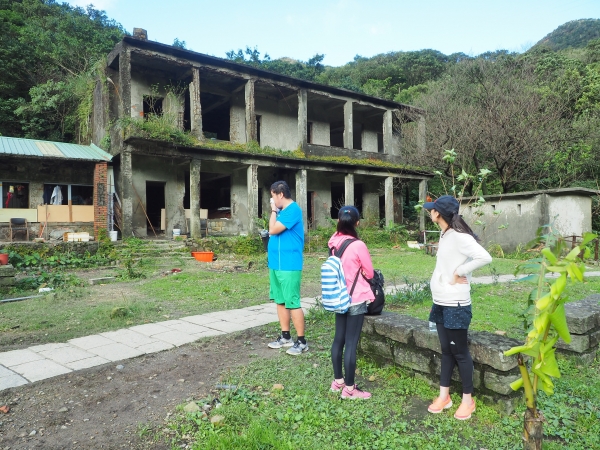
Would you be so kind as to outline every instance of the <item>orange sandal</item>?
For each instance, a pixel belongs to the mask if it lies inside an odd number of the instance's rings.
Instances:
[[[476,404],[474,398],[471,404],[469,404],[462,402],[458,409],[454,415],[455,418],[459,420],[466,420],[471,418],[473,412],[475,412],[476,408]]]
[[[437,397],[432,404],[428,407],[428,411],[431,413],[435,414],[440,413],[444,410],[449,408],[452,407],[452,401],[449,395],[446,399],[442,399],[441,397]]]

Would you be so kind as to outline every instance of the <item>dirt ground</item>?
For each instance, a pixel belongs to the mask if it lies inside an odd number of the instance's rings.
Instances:
[[[140,436],[142,430],[160,430],[165,420],[178,404],[206,397],[227,374],[228,369],[247,364],[251,358],[278,358],[279,352],[266,348],[268,339],[261,327],[238,333],[183,346],[179,348],[76,372],[0,392],[0,405],[10,405],[9,414],[0,414],[0,450],[33,449],[169,449],[166,442],[156,443]],[[240,350],[240,342],[251,341],[251,349]],[[116,369],[119,364],[123,365],[123,369]]]

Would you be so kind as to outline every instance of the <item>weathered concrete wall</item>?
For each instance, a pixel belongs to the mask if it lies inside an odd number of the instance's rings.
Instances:
[[[245,143],[246,141],[245,120],[246,122],[245,110],[244,93],[242,92],[234,95],[231,100],[230,115],[230,141],[236,143]]]
[[[247,203],[248,199],[247,178],[246,170],[234,170],[231,176],[231,218],[227,224],[227,228],[230,230],[236,229],[240,234],[247,234],[248,230],[248,210]]]
[[[488,196],[484,205],[480,209],[473,206],[467,206],[468,200],[463,200],[463,207],[461,211],[467,223],[471,224],[486,246],[492,243],[497,243],[506,251],[514,251],[519,244],[525,244],[535,238],[537,229],[541,226],[553,222],[557,230],[564,235],[576,235],[581,236],[583,232],[591,231],[591,197],[593,190],[588,196],[583,190],[580,194],[567,190],[538,191],[530,193],[508,194],[501,196]],[[477,220],[485,221],[485,226],[474,225]],[[483,212],[482,216],[477,215],[478,211]]]
[[[256,98],[256,114],[261,116],[260,142],[261,146],[268,146],[279,149],[286,150],[295,150],[298,146],[298,125],[297,110],[293,109],[291,110],[287,103],[263,98]]]
[[[29,236],[30,240],[32,240],[40,235],[41,228],[44,228],[43,236],[44,238],[48,237],[50,242],[57,242],[62,241],[64,232],[88,232],[92,238],[94,235],[94,226],[93,222],[48,222],[45,228],[42,222],[28,222]],[[0,223],[0,241],[5,241],[9,245],[10,236],[8,223]],[[15,244],[23,244],[26,236],[22,233],[17,234],[15,237]],[[0,244],[0,250],[4,246]]]
[[[313,218],[314,226],[328,227],[330,224],[329,220],[330,216],[330,209],[332,204],[331,195],[331,180],[315,172],[308,172],[307,176],[308,180],[308,191],[314,192],[313,202],[314,216]]]
[[[373,152],[378,153],[378,147],[377,132],[365,129],[362,133],[362,150],[368,152]]]
[[[312,121],[312,143],[318,145],[330,146],[330,125],[328,122]]]
[[[146,191],[146,181],[165,182],[166,235],[171,237],[173,229],[177,224],[184,234],[188,232],[183,205],[183,200],[185,192],[185,169],[190,166],[176,164],[171,160],[147,156],[133,155],[133,185],[135,189],[132,200],[133,208],[133,231],[138,236],[147,236],[147,222],[144,210],[147,204]],[[143,204],[143,210],[138,199],[138,194]]]
[[[592,222],[591,212],[592,198],[579,196],[570,195],[560,196],[548,195],[548,215],[551,222],[556,216],[556,229],[564,236],[574,235],[581,236],[583,232],[592,231]]]
[[[143,96],[153,94],[151,86],[156,85],[159,89],[154,93],[163,99],[163,114],[170,114],[176,119],[179,112],[183,112],[184,104],[184,99],[167,92],[166,88],[170,85],[171,81],[165,78],[154,76],[150,76],[144,72],[133,71],[131,82],[131,118],[143,117]]]
[[[380,216],[379,207],[379,191],[383,179],[379,180],[372,180],[363,182],[363,188],[362,209],[361,213],[364,220],[368,225],[379,225]]]

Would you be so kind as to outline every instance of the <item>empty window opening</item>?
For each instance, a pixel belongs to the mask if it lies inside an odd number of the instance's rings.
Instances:
[[[165,208],[165,182],[146,181],[146,203],[147,225],[148,230],[151,230],[151,226],[154,230],[161,229],[161,210]],[[181,227],[185,224],[172,224]]]
[[[519,217],[522,213],[522,206],[521,204],[517,204],[517,209]]]
[[[231,218],[231,177],[229,174],[209,173],[201,172],[200,203],[202,209],[208,209],[208,219],[223,218]]]
[[[256,135],[258,144],[260,145],[261,141],[261,128],[262,116],[258,115],[256,115]]]
[[[314,209],[315,201],[315,197],[316,193],[313,191],[308,191],[307,202],[307,217],[308,225],[309,229],[312,229],[316,228],[315,223],[315,213]]]
[[[202,118],[202,129],[204,137],[208,139],[230,141],[230,104],[229,97],[222,96],[206,92],[201,92]]]
[[[143,95],[143,115],[146,119],[149,115],[162,116],[163,112],[163,98],[147,95]]]
[[[330,124],[330,146],[344,148],[344,126],[343,122],[336,122]]]
[[[377,133],[377,149],[378,153],[384,153],[384,142],[383,133]]]
[[[313,143],[313,123],[311,122],[307,122],[307,143]]]
[[[0,191],[2,198],[2,203],[0,208],[29,208],[29,184],[27,183],[12,181],[0,182]]]
[[[331,193],[332,205],[330,209],[330,215],[332,219],[337,219],[340,208],[345,205],[345,187],[344,183],[331,183]]]
[[[93,205],[93,186],[85,185],[70,185],[70,199],[72,205]]]

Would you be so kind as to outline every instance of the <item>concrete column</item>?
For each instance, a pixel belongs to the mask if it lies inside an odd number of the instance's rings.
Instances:
[[[120,162],[120,182],[121,190],[120,197],[122,209],[122,222],[121,226],[122,238],[128,238],[133,236],[133,212],[134,196],[133,185],[132,162],[132,156],[130,147],[126,146],[121,153]]]
[[[363,221],[361,222],[369,226],[379,226],[379,198],[380,180],[373,181],[366,181],[363,185],[362,212]]]
[[[248,200],[247,208],[248,214],[248,233],[253,235],[256,231],[256,218],[258,218],[258,165],[252,164],[247,167],[247,178]]]
[[[296,193],[295,191],[296,196],[295,200],[301,209],[302,211],[303,224],[305,233],[308,233],[307,211],[308,204],[307,199],[308,192],[307,187],[307,171],[304,169],[302,169],[297,171],[295,176],[296,180]]]
[[[421,116],[418,120],[417,139],[417,147],[420,153],[424,154],[426,150],[426,126],[425,117]]]
[[[383,133],[384,149],[384,153],[389,154],[393,154],[393,130],[392,132],[393,124],[393,114],[391,110],[385,110],[383,117]]]
[[[427,179],[424,179],[420,181],[419,186],[419,200],[424,202],[426,201],[427,193]],[[419,221],[420,229],[421,231],[425,230],[425,210],[423,209],[422,208],[419,214]]]
[[[201,195],[201,160],[197,159],[192,159],[190,163],[190,232],[192,238],[202,238],[201,229],[201,222],[200,213],[201,203],[200,199]]]
[[[130,49],[124,44],[119,55],[119,71],[120,107],[121,117],[131,117],[132,113],[131,102],[132,101],[131,94],[131,68]]]
[[[394,177],[386,177],[384,185],[385,199],[385,218],[386,226],[391,226],[394,222],[394,208],[393,187],[393,183]]]
[[[256,113],[255,112],[255,80],[247,80],[245,87],[245,100],[246,122],[246,142],[255,141],[257,140]]]
[[[202,116],[200,96],[200,77],[199,68],[193,66],[192,70],[193,80],[189,85],[190,99],[190,118],[191,134],[199,139],[203,139],[202,126]]]
[[[305,148],[308,139],[307,132],[307,126],[308,122],[307,117],[307,89],[302,89],[298,91],[298,136],[299,144],[301,148]]]
[[[345,205],[354,205],[354,174],[349,173],[345,177]]]
[[[344,106],[344,133],[343,138],[344,144],[344,148],[353,149],[353,101],[347,101]]]

